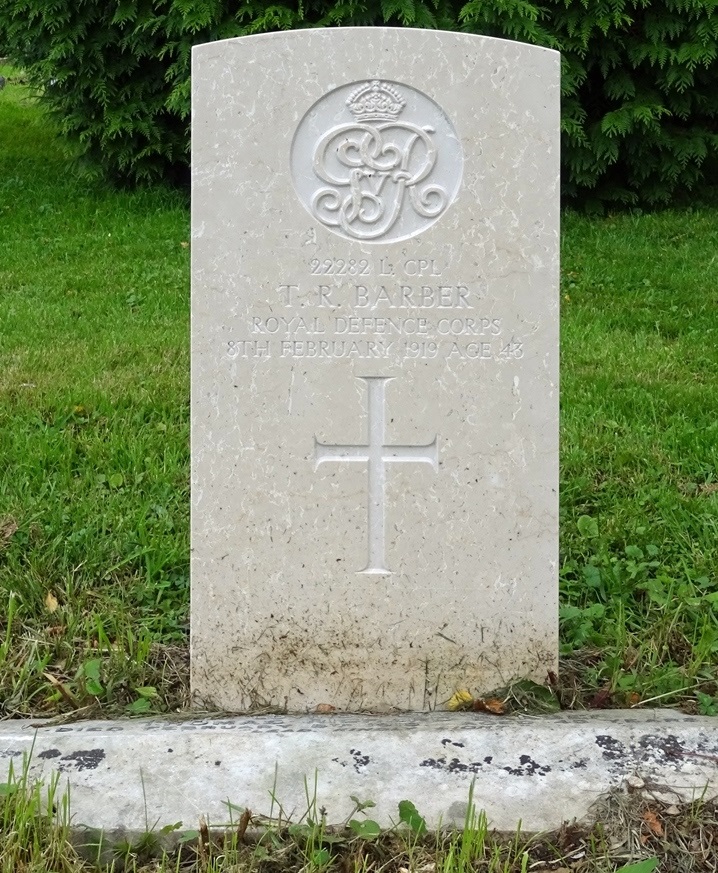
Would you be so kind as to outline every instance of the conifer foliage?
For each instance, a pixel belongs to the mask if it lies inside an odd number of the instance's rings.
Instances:
[[[562,111],[564,193],[568,202],[598,205],[606,203],[647,204],[664,203],[718,175],[718,0],[544,0],[540,5],[529,0],[0,0],[0,50],[23,70],[88,166],[120,182],[135,183],[184,178],[189,159],[190,55],[192,44],[246,34],[322,26],[385,25],[436,28],[505,37],[558,49],[563,54]]]

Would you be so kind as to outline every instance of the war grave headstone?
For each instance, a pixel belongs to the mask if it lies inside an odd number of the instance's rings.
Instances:
[[[293,32],[227,40],[195,47],[193,55],[192,376],[192,685],[196,702],[232,712],[274,707],[302,713],[323,705],[342,711],[432,710],[460,687],[484,692],[521,676],[544,682],[557,660],[557,533],[559,57],[540,47],[463,34],[386,28],[351,28]]]
[[[667,789],[670,803],[714,797],[718,732],[711,718],[658,710],[563,712],[521,719],[437,711],[457,688],[476,694],[520,676],[542,682],[557,663],[557,436],[558,56],[540,48],[469,35],[376,28],[312,31],[256,36],[199,46],[194,51],[192,634],[192,680],[196,703],[248,714],[56,723],[16,720],[0,724],[0,783],[12,772],[71,785],[72,821],[103,830],[105,840],[147,837],[147,809],[159,826],[195,828],[200,820],[222,828],[237,806],[259,813],[297,820],[307,808],[309,785],[332,823],[346,822],[357,811],[351,796],[373,799],[372,819],[393,828],[400,801],[415,798],[430,829],[466,822],[469,797],[485,808],[490,828],[548,831],[568,820],[593,820],[596,800],[628,784],[656,802],[655,786]],[[356,714],[323,715],[331,707]]]

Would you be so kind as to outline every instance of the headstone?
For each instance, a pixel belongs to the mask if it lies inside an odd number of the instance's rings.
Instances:
[[[557,518],[559,55],[548,49],[473,35],[391,28],[348,28],[257,35],[197,46],[193,53],[192,592],[192,683],[197,702],[227,710],[419,710],[439,708],[458,688],[483,693],[522,676],[542,683],[557,662]]]

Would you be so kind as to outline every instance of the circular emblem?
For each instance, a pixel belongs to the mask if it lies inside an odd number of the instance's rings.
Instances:
[[[458,193],[463,167],[461,146],[453,125],[442,109],[429,97],[416,89],[401,83],[372,80],[346,85],[329,92],[314,104],[298,125],[292,145],[291,164],[293,181],[300,200],[315,219],[342,237],[354,240],[387,243],[409,238],[427,229],[445,212]]]

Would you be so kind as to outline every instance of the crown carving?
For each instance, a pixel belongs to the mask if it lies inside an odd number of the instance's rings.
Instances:
[[[384,82],[373,80],[357,88],[351,93],[346,102],[349,109],[358,121],[391,121],[396,119],[404,109],[406,102],[398,90]]]

